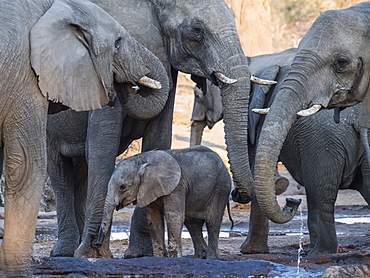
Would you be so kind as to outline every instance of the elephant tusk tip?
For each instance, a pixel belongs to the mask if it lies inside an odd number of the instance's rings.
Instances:
[[[233,84],[237,82],[237,79],[233,79],[226,76],[224,74],[220,72],[215,72],[214,74],[216,77],[218,81],[220,81],[225,84]]]
[[[265,115],[268,114],[268,113],[270,109],[271,108],[256,108],[252,109],[252,113],[253,112],[257,114]]]
[[[272,85],[277,84],[277,81],[263,79],[256,77],[252,75],[250,78],[250,81],[257,84],[262,85]]]
[[[137,82],[142,85],[143,85],[152,89],[158,89],[158,90],[162,88],[162,86],[160,82],[156,80],[150,78],[146,76],[144,76]]]
[[[312,115],[318,112],[322,107],[321,105],[317,104],[318,105],[313,105],[313,106],[307,109],[299,111],[298,113],[297,111],[297,115],[300,116],[304,117]]]

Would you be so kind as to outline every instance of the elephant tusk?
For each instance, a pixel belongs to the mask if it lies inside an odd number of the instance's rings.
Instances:
[[[214,75],[216,76],[217,80],[218,80],[226,84],[233,84],[238,81],[236,80],[238,79],[232,79],[224,75],[223,73],[219,72],[215,72]]]
[[[161,89],[161,87],[162,87],[160,82],[150,78],[146,76],[142,77],[138,82],[140,84],[153,89]]]
[[[265,85],[273,85],[277,83],[277,81],[268,80],[264,79],[261,79],[252,75],[250,79],[250,81],[256,83],[256,84]]]
[[[319,111],[322,107],[321,105],[313,105],[313,106],[307,109],[299,111],[297,114],[299,116],[309,116],[314,114]]]
[[[268,113],[270,109],[271,108],[256,108],[251,110],[253,111],[253,112],[257,114],[265,115],[268,114]]]

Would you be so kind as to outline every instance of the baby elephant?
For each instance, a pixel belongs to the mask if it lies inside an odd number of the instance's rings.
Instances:
[[[166,151],[156,150],[147,152],[125,159],[118,164],[109,182],[107,195],[102,222],[98,237],[97,244],[101,244],[105,236],[109,233],[114,209],[118,210],[136,201],[139,207],[147,206],[149,227],[152,240],[154,256],[163,256],[178,257],[182,256],[181,245],[181,231],[184,223],[190,234],[194,247],[194,256],[198,258],[217,258],[219,233],[223,214],[228,201],[231,188],[231,178],[221,159],[215,152],[204,146],[198,146],[193,148]],[[165,246],[164,237],[164,219],[166,220],[168,235],[168,254]],[[202,235],[202,227],[205,222],[208,233],[208,247]]]

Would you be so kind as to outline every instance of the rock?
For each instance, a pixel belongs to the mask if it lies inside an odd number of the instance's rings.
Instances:
[[[322,277],[323,278],[342,278],[363,277],[369,277],[370,275],[370,265],[350,265],[348,266],[332,266],[328,268],[327,268]]]

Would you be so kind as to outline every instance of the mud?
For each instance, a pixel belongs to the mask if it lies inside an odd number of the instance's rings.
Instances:
[[[337,254],[319,256],[308,258],[309,237],[307,227],[307,206],[303,188],[299,187],[281,164],[279,170],[281,174],[289,178],[291,183],[287,191],[278,198],[279,203],[283,206],[286,197],[301,198],[302,202],[301,206],[302,214],[297,214],[291,222],[281,225],[270,223],[269,253],[263,254],[240,254],[240,247],[248,234],[249,212],[250,206],[231,203],[231,213],[236,226],[230,231],[230,222],[225,212],[219,243],[219,260],[201,260],[192,258],[193,249],[190,237],[182,238],[183,253],[184,257],[179,259],[149,257],[136,259],[122,259],[124,252],[128,246],[127,238],[133,207],[127,207],[114,214],[114,232],[111,242],[111,249],[114,259],[106,259],[49,258],[50,251],[56,241],[57,230],[56,211],[40,212],[38,222],[34,248],[34,277],[320,277],[326,272],[325,277],[370,277],[369,268],[364,266],[370,263],[370,241],[369,232],[370,210],[367,204],[358,192],[350,190],[340,191],[337,199],[335,211],[336,225],[339,245]],[[184,148],[189,146],[190,129],[189,125],[193,99],[192,86],[185,77],[179,80],[179,92],[176,96],[176,101],[173,130],[173,141],[172,148]],[[222,121],[211,130],[206,129],[203,138],[202,144],[211,148],[219,154],[227,166],[227,162]],[[0,231],[3,226],[3,208],[0,208]],[[347,273],[347,276],[342,276],[338,273]],[[299,252],[301,246],[303,251]]]

